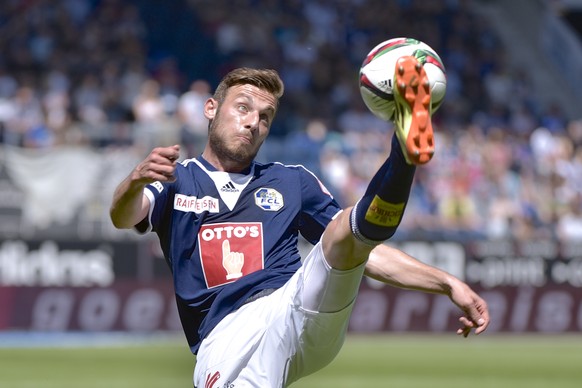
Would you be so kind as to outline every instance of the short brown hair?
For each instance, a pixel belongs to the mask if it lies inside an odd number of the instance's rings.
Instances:
[[[270,93],[278,99],[283,95],[284,89],[284,84],[276,70],[268,69],[255,69],[244,67],[232,70],[225,76],[223,78],[214,92],[213,98],[220,103],[224,101],[228,89],[234,86],[248,84],[255,86]]]

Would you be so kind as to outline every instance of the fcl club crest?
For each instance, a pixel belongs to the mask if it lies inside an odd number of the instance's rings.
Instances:
[[[281,209],[284,205],[283,196],[279,192],[274,189],[268,188],[261,188],[255,192],[255,204],[264,210],[269,211],[277,211]]]

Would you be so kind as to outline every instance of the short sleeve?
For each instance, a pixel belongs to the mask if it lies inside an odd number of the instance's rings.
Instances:
[[[302,210],[300,228],[301,235],[307,240],[313,244],[319,241],[323,232],[329,223],[341,210],[340,206],[320,180],[311,172],[302,166],[298,168],[301,180]]]

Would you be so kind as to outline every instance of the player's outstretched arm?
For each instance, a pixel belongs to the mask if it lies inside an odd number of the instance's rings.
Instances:
[[[466,314],[458,319],[463,326],[457,330],[457,334],[467,337],[473,328],[477,335],[484,331],[489,323],[489,314],[486,302],[465,283],[454,276],[437,268],[427,265],[399,250],[385,245],[378,245],[370,254],[366,267],[366,275],[377,280],[396,287],[446,295]]]
[[[145,186],[156,181],[165,182],[170,182],[175,180],[174,173],[179,155],[180,149],[178,145],[168,147],[163,147],[155,148],[119,185],[114,192],[112,203],[110,209],[110,216],[114,226],[118,228],[131,228],[140,222],[147,216],[149,208],[149,201],[142,192]]]

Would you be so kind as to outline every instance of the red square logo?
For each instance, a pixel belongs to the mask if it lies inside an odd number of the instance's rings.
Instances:
[[[262,223],[250,222],[252,223],[222,223],[205,225],[201,227],[198,236],[198,243],[202,267],[207,287],[212,288],[233,282],[246,275],[264,268],[263,236]]]

